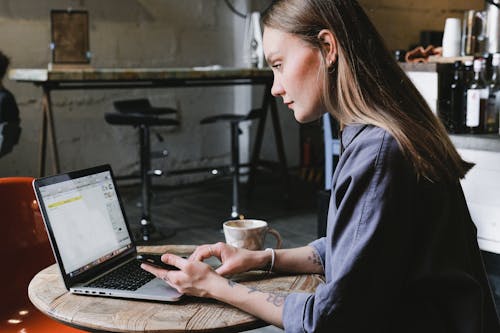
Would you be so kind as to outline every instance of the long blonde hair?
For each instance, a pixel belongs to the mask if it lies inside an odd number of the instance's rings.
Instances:
[[[420,94],[386,48],[383,40],[357,1],[353,0],[278,0],[263,14],[263,24],[268,27],[296,35],[324,53],[318,34],[321,30],[328,29],[333,33],[337,42],[337,60],[334,71],[329,69],[323,53],[322,67],[325,72],[324,91],[323,97],[326,108],[341,124],[369,124],[385,129],[395,138],[406,157],[412,164],[418,176],[426,178],[434,182],[446,181],[454,182],[463,177],[473,165],[464,161],[456,151],[443,125],[430,109]]]

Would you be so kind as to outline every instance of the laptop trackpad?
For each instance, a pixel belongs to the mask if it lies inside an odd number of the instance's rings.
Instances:
[[[183,295],[178,292],[164,281],[161,279],[155,278],[140,288],[135,291],[141,294],[147,295],[160,296],[164,296],[173,300],[179,299]]]

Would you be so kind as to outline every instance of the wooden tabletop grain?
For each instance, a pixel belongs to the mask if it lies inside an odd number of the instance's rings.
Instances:
[[[51,317],[68,325],[92,331],[117,332],[236,332],[266,326],[264,322],[231,306],[214,300],[197,298],[186,296],[177,302],[171,303],[118,299],[70,294],[65,288],[57,265],[52,265],[38,273],[32,280],[28,288],[29,299],[41,311]],[[263,291],[270,291],[283,293],[298,292],[313,292],[318,285],[324,281],[317,275],[281,275],[258,271],[237,275],[236,280],[243,284],[256,287]],[[149,252],[160,253],[169,252],[187,256],[194,250],[194,246],[156,246],[140,247],[138,252]]]

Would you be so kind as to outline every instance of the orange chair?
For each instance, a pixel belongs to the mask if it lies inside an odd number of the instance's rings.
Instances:
[[[42,269],[54,263],[54,258],[32,187],[33,178],[23,177],[15,177],[11,178],[0,178],[0,253],[2,253],[2,267],[0,277],[0,332],[7,333],[35,333],[83,332],[53,320],[36,309],[29,300],[27,293],[28,284],[34,275]]]

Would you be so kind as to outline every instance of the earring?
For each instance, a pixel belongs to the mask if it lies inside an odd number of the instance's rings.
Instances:
[[[335,62],[332,60],[330,60],[328,64],[328,71],[329,73],[333,73],[335,70]]]

